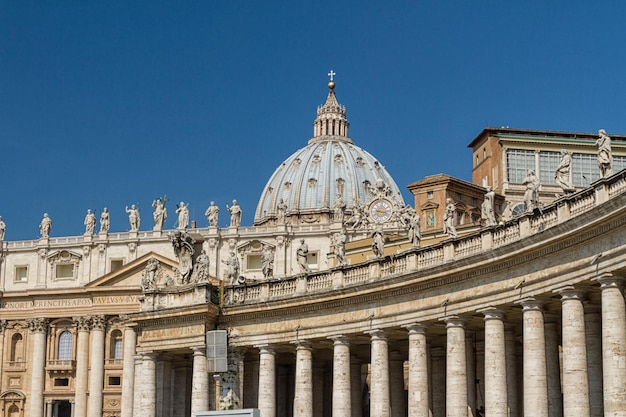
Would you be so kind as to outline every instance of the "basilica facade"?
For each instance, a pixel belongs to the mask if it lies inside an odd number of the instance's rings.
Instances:
[[[208,207],[206,228],[196,228],[180,203],[177,230],[163,230],[160,214],[163,201],[155,201],[152,230],[133,227],[133,207],[127,208],[131,232],[110,233],[106,217],[98,232],[88,212],[84,236],[50,237],[42,220],[42,238],[32,241],[2,241],[0,262],[0,416],[63,417],[184,417],[203,410],[259,408],[262,417],[418,417],[626,416],[626,307],[622,290],[626,273],[626,171],[616,169],[549,199],[546,194],[514,215],[491,204],[496,221],[481,221],[480,184],[428,180],[422,184],[429,187],[414,208],[405,203],[396,183],[380,162],[350,139],[346,110],[338,101],[331,81],[326,102],[317,109],[313,137],[276,169],[262,192],[252,226],[243,226],[236,201],[229,207],[230,227],[217,228],[216,211]],[[491,199],[505,205],[506,191]],[[432,231],[423,224],[432,211]],[[453,200],[464,200],[462,213]],[[421,184],[410,189],[418,197]]]

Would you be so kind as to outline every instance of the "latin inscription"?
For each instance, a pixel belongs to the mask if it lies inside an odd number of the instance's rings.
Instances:
[[[146,340],[167,339],[179,337],[204,335],[205,331],[205,325],[194,325],[192,326],[160,329],[150,330],[148,329],[143,331],[142,339]]]

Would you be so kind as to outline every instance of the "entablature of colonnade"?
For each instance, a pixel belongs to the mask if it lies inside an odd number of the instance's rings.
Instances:
[[[336,335],[362,334],[376,328],[395,329],[417,321],[437,323],[440,318],[450,315],[475,315],[477,310],[491,306],[511,309],[521,298],[534,297],[545,299],[548,304],[557,297],[554,291],[567,286],[576,285],[595,289],[591,279],[603,273],[620,273],[626,270],[626,183],[624,171],[543,209],[541,214],[524,216],[500,226],[483,229],[478,233],[430,247],[410,250],[394,256],[314,274],[302,274],[278,281],[246,286],[227,288],[227,299],[219,327],[229,330],[229,343],[234,346],[256,346],[275,343],[288,343],[297,339],[322,339]]]
[[[146,312],[141,312],[129,315],[126,325],[135,327],[138,336],[137,351],[166,351],[170,352],[177,351],[184,351],[188,353],[190,347],[204,347],[206,340],[206,332],[215,329],[219,310],[217,305],[206,303],[174,308],[169,308]]]

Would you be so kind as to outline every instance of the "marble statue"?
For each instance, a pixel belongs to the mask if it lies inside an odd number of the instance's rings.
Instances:
[[[487,192],[485,193],[483,202],[481,205],[481,217],[485,222],[485,226],[493,226],[497,224],[495,213],[495,192],[488,185],[486,188]]]
[[[369,223],[365,205],[358,200],[353,207],[351,216],[345,223],[346,226],[351,226],[351,230],[356,230],[367,227]]]
[[[0,241],[3,241],[4,239],[5,234],[6,230],[6,224],[3,220],[1,216],[0,217]]]
[[[399,215],[398,215],[400,223],[405,227],[410,227],[412,219],[416,213],[414,209],[409,205],[407,204],[399,210]]]
[[[135,232],[139,230],[140,224],[140,216],[139,211],[134,204],[130,206],[130,210],[127,205],[125,209],[129,216],[129,220],[131,231]]]
[[[415,212],[413,212],[412,216],[409,223],[408,235],[410,241],[414,247],[419,247],[421,238],[420,223],[420,216]]]
[[[196,282],[204,282],[208,281],[209,277],[209,272],[210,260],[205,250],[202,250],[200,254],[197,258],[194,266],[194,270],[192,275]]]
[[[384,242],[383,231],[381,227],[377,226],[372,233],[371,238],[372,236],[372,248],[373,252],[376,257],[380,257],[384,256]]]
[[[178,258],[179,264],[177,271],[179,275],[178,280],[180,284],[186,284],[190,282],[191,275],[193,271],[193,256],[195,251],[194,247],[195,241],[185,230],[176,230],[173,236],[170,237],[176,257]]]
[[[344,219],[344,215],[346,207],[346,202],[342,199],[342,195],[338,193],[337,197],[334,202],[333,209],[333,220],[336,222],[342,223]]]
[[[277,220],[279,224],[284,224],[285,222],[285,217],[287,209],[287,206],[283,199],[281,198],[277,206]]]
[[[455,205],[451,198],[446,198],[446,205],[443,218],[443,222],[444,226],[442,232],[450,237],[457,237],[457,233],[454,225],[456,217]]]
[[[110,225],[110,217],[109,213],[108,208],[105,207],[102,212],[100,218],[100,233],[108,233]]]
[[[84,220],[85,230],[85,235],[93,235],[95,229],[96,223],[96,218],[91,209],[88,209],[86,216]]]
[[[182,230],[183,230],[187,228],[189,224],[189,211],[187,206],[182,200],[178,206],[177,204],[177,208],[176,213],[178,214],[177,229]]]
[[[165,198],[158,198],[152,202],[152,206],[154,210],[153,213],[154,224],[153,231],[159,231],[163,230],[163,227],[167,218],[167,211],[165,205]]]
[[[530,169],[527,176],[522,183],[526,186],[526,190],[524,195],[524,199],[525,207],[526,211],[532,211],[537,205],[539,201],[538,192],[539,192],[540,184],[539,180],[534,171],[535,170]]]
[[[268,244],[264,244],[263,249],[261,255],[262,267],[262,271],[265,278],[269,278],[273,276],[274,260],[274,252],[272,248]]]
[[[227,208],[230,213],[230,227],[239,227],[241,223],[242,211],[240,207],[237,203],[237,199],[232,201],[232,206],[226,205]]]
[[[311,272],[307,260],[307,256],[309,252],[308,245],[306,244],[304,239],[300,239],[300,246],[298,247],[296,252],[297,256],[297,261],[302,273],[303,272]]]
[[[234,285],[238,282],[239,278],[239,270],[240,266],[238,258],[234,252],[230,252],[228,260],[222,260],[222,262],[228,267],[226,273],[226,277],[229,281],[230,285]]]
[[[612,174],[612,162],[613,162],[611,146],[611,139],[606,133],[605,129],[600,129],[598,133],[599,137],[596,142],[596,144],[598,147],[598,153],[597,160],[600,172],[600,178],[606,178]]]
[[[341,266],[347,265],[346,253],[345,248],[345,244],[347,240],[347,237],[343,231],[341,231],[334,234],[333,238],[334,250],[334,254],[336,258],[337,264]]]
[[[571,193],[575,192],[575,188],[571,181],[570,177],[572,160],[571,153],[563,149],[560,151],[561,155],[560,161],[555,173],[555,180],[558,185],[562,188],[565,193]]]
[[[146,266],[142,274],[141,283],[142,291],[145,292],[149,291],[153,291],[157,289],[158,277],[157,273],[159,269],[160,265],[159,261],[154,258],[150,258],[147,262]]]
[[[52,225],[52,221],[49,216],[48,213],[44,213],[43,217],[40,223],[39,228],[41,237],[46,238],[48,238],[51,230]]]
[[[218,223],[219,208],[216,205],[214,201],[211,201],[210,204],[205,213],[205,216],[207,216],[207,221],[210,227],[217,227]]]

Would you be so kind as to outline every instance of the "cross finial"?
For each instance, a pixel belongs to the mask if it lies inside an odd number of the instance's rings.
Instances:
[[[330,76],[330,81],[333,81],[333,77],[337,74],[331,69],[329,73],[328,74],[329,78]]]

